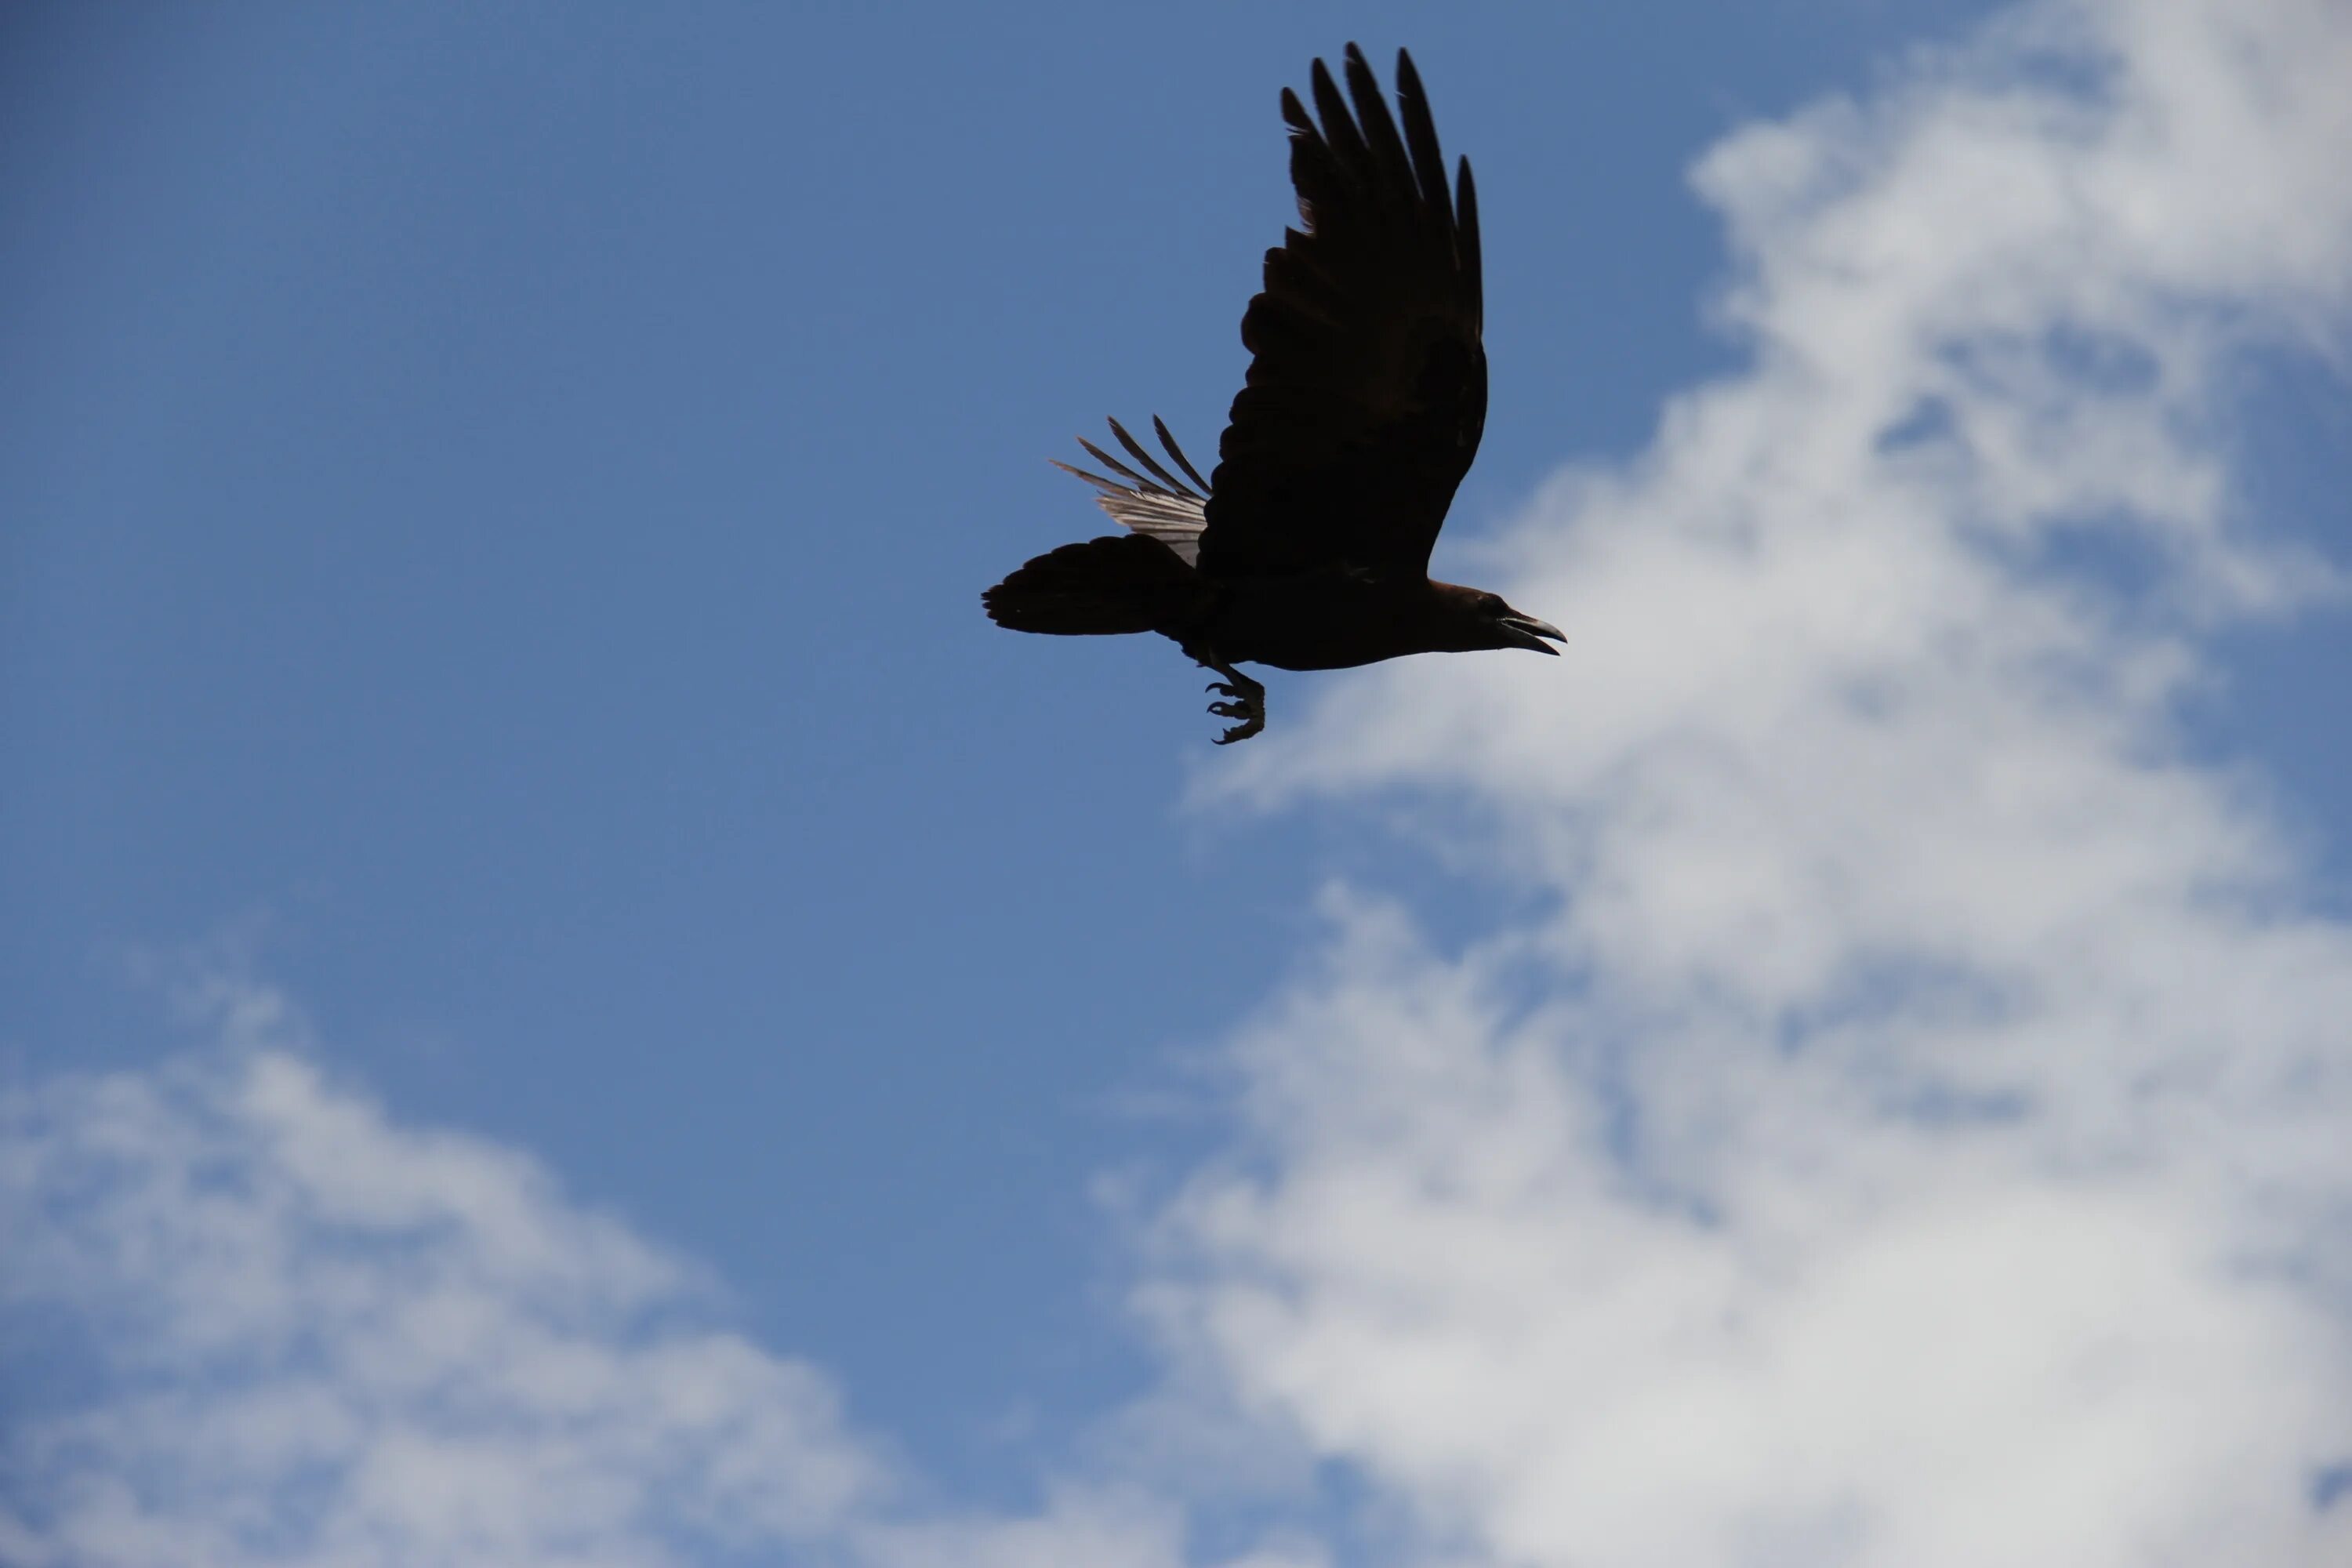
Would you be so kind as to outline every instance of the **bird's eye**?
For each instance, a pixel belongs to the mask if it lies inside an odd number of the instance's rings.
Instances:
[[[1500,615],[1507,612],[1507,605],[1499,595],[1490,593],[1484,595],[1481,602],[1481,607],[1484,612],[1490,615]]]

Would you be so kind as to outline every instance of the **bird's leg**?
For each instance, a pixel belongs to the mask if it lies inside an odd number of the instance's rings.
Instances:
[[[1256,735],[1264,730],[1265,720],[1264,687],[1208,650],[1189,646],[1183,650],[1198,663],[1225,677],[1224,681],[1211,683],[1206,689],[1223,694],[1234,700],[1209,704],[1209,712],[1239,721],[1214,742],[1222,746]]]

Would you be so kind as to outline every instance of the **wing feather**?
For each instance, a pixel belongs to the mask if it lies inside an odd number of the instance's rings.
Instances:
[[[1126,450],[1140,463],[1146,470],[1170,492],[1175,494],[1189,494],[1187,488],[1166,470],[1114,417],[1108,421],[1109,427]]]
[[[1078,443],[1087,453],[1136,488],[1147,490],[1158,489],[1152,482],[1084,437],[1078,437]]]
[[[1400,195],[1427,199],[1421,190],[1377,80],[1360,53],[1350,48],[1345,59],[1347,83],[1384,199],[1394,200]]]
[[[1281,95],[1301,223],[1266,255],[1264,287],[1243,317],[1243,340],[1254,357],[1245,385],[1234,401],[1208,494],[1199,558],[1204,574],[1232,577],[1339,569],[1372,574],[1423,574],[1455,489],[1474,457],[1483,426],[1486,391],[1475,201],[1465,163],[1458,198],[1451,187],[1420,78],[1401,51],[1395,118],[1360,51],[1350,44],[1342,61],[1347,91],[1320,59],[1309,72],[1314,113],[1288,89]]]
[[[1421,79],[1409,56],[1401,50],[1398,69],[1398,100],[1418,190],[1425,201],[1439,205],[1448,200],[1444,157]],[[1458,220],[1475,240],[1475,224],[1466,217]],[[1475,280],[1475,267],[1469,268]]]
[[[1209,484],[1189,459],[1175,440],[1163,420],[1155,415],[1153,418],[1154,429],[1163,447],[1174,461],[1202,495],[1209,491]]]
[[[1173,479],[1113,419],[1109,426],[1123,445],[1165,484],[1146,479],[1081,437],[1078,444],[1124,479],[1108,478],[1051,458],[1053,465],[1096,488],[1097,503],[1107,514],[1131,531],[1159,540],[1178,554],[1188,566],[1197,564],[1199,541],[1204,528],[1205,497]],[[1188,462],[1162,421],[1155,416],[1153,425],[1163,445],[1182,469],[1206,490],[1207,485]]]

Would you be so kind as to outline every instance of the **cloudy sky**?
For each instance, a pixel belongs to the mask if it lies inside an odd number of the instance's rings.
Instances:
[[[733,6],[16,8],[0,34],[0,1561],[30,1568],[819,1563],[833,1568],[2077,1568],[2352,1562],[2352,10],[2336,0],[2086,0],[2016,5],[1676,4],[1477,16],[1338,5],[1164,11]],[[1449,147],[1474,157],[1485,210],[1495,412],[1437,562],[1565,627],[1565,658],[1471,656],[1272,681],[1270,732],[1228,752],[1172,648],[1008,637],[979,616],[978,588],[1099,520],[1045,460],[1108,415],[1164,414],[1200,456],[1244,365],[1234,324],[1288,211],[1276,94],[1349,39],[1415,49]]]

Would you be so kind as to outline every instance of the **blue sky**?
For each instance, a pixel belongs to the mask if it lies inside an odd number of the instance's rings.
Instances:
[[[587,1209],[721,1284],[709,1321],[821,1373],[921,1518],[1047,1519],[1081,1482],[1196,1518],[1335,1529],[1339,1562],[1388,1555],[1387,1513],[1475,1551],[1638,1563],[1664,1539],[1633,1510],[1601,1538],[1528,1525],[1509,1480],[1344,1400],[1349,1336],[1306,1321],[1347,1293],[1294,1240],[1353,1233],[1310,1194],[1393,1175],[1355,1119],[1545,1099],[1476,1087],[1529,1051],[1617,1117],[1618,1174],[1699,1196],[1780,1192],[1785,1150],[1709,1156],[1685,1082],[1729,1080],[1683,1013],[1703,995],[1847,1068],[1791,1104],[1879,1087],[2020,1096],[2035,1138],[2098,1123],[2078,1085],[1903,1055],[1958,1005],[1926,973],[2035,989],[1993,931],[2038,930],[2083,973],[2266,974],[2318,1018],[2347,942],[2347,619],[2315,586],[2352,552],[2343,209],[2316,174],[2333,121],[2271,78],[2249,87],[2180,37],[2242,27],[2266,69],[2344,45],[2322,5],[2042,7],[1984,34],[1991,6],[1787,1],[1486,13],[1337,5],[1150,12],[715,6],[37,9],[14,14],[0,64],[0,512],[6,514],[1,1048],[37,1150],[74,1149],[82,1075],[114,1072],[194,1120],[257,1047],[291,1054],[389,1141],[448,1129],[551,1173],[551,1226]],[[1234,323],[1289,210],[1276,95],[1349,39],[1416,51],[1447,146],[1475,159],[1485,219],[1494,412],[1435,569],[1498,586],[1570,631],[1568,667],[1275,678],[1267,737],[1220,753],[1192,670],[1164,644],[1013,638],[980,616],[980,588],[1100,519],[1045,462],[1109,415],[1164,414],[1202,462],[1244,363]],[[1236,1422],[1325,1479],[1314,1503],[1166,1483],[1188,1432]],[[1786,1521],[1792,1561],[1877,1562],[1925,1518],[1902,1486],[1825,1468],[1874,1525]],[[1939,400],[1964,433],[1917,458],[1830,462],[1826,433]],[[1787,694],[1871,685],[1974,727],[1861,735]],[[2245,1366],[2341,1364],[2343,1316],[2245,1341]],[[2249,1409],[2305,1480],[2352,1454],[2321,1418]],[[2032,1025],[1978,1020],[2013,1045],[2136,1015],[2123,981]],[[2277,1024],[2279,1075],[2340,1083],[2343,1036]],[[2148,385],[2106,386],[2049,345],[2065,331],[2144,357]],[[1874,827],[1888,800],[1981,875],[1951,883]],[[2322,1139],[2274,1184],[2321,1211],[2352,1186]],[[2281,1138],[2260,1095],[2211,1131],[2214,1165]],[[2247,1240],[2221,1221],[2127,1255],[2151,1272]],[[1300,1337],[1234,1329],[1261,1279],[1286,1279]],[[2116,833],[2115,888],[2059,867],[2090,821]],[[1383,1032],[1423,1016],[1463,1053],[1427,1070]],[[108,1408],[104,1369],[41,1387],[42,1409]],[[1481,1215],[1378,1213],[1374,1233],[1469,1235]],[[2183,1296],[2183,1334],[2232,1344],[2229,1302]],[[1757,531],[1742,577],[1701,549],[1716,521]],[[2034,229],[2032,173],[2093,193]],[[2213,884],[2273,914],[2224,928],[2196,891]],[[1877,1173],[1899,1193],[1945,1192],[1933,1161]],[[2171,1167],[2143,1196],[2223,1204]],[[1822,530],[1875,506],[1889,519],[1860,544]],[[2147,1067],[2067,1045],[2109,1087]],[[1942,798],[1963,758],[2021,761]],[[2053,1236],[2143,1234],[2083,1211]],[[1870,629],[1907,604],[1921,643]],[[89,1300],[140,1280],[100,1259]],[[2150,1458],[2168,1485],[2219,1460]],[[2092,1156],[2035,1142],[2034,1173]],[[1605,1232],[1581,1209],[1542,1236]]]

